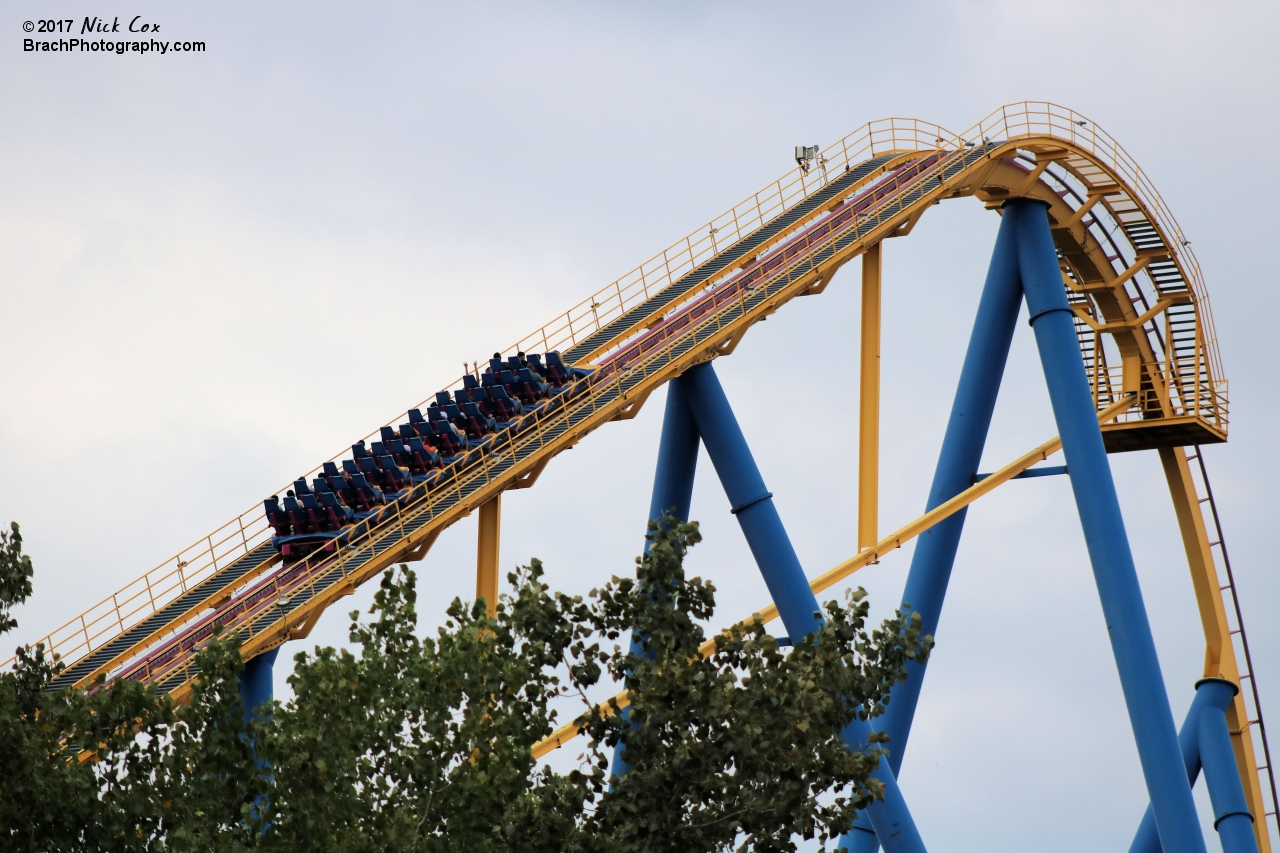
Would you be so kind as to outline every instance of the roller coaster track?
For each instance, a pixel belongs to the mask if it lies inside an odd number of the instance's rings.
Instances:
[[[356,528],[332,552],[318,551],[294,562],[281,562],[259,503],[42,639],[67,665],[54,686],[90,686],[99,676],[153,683],[183,702],[197,673],[193,656],[218,625],[238,633],[246,659],[308,634],[326,608],[396,562],[420,559],[443,530],[507,489],[531,487],[551,459],[610,421],[632,418],[655,389],[698,363],[729,354],[752,326],[797,297],[821,294],[838,268],[884,239],[908,235],[923,214],[942,200],[973,196],[995,211],[1009,198],[1030,197],[1046,202],[1070,304],[1098,411],[1120,412],[1102,428],[1108,452],[1181,447],[1226,441],[1228,422],[1227,391],[1202,272],[1180,227],[1144,173],[1114,140],[1085,117],[1050,103],[1023,103],[1000,108],[960,135],[918,120],[887,119],[869,123],[506,349],[505,353],[559,350],[565,363],[592,371],[482,450],[469,453],[442,478]],[[1240,729],[1256,717],[1241,706]]]

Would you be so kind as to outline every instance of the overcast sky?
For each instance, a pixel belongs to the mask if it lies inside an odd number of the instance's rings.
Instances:
[[[1280,580],[1276,576],[1275,249],[1280,13],[1275,3],[1105,2],[490,4],[263,2],[89,4],[9,0],[0,11],[0,182],[1,521],[19,520],[38,573],[16,639],[34,640],[459,375],[462,363],[504,347],[791,168],[793,145],[832,142],[875,117],[914,116],[960,131],[1005,102],[1048,99],[1086,114],[1128,147],[1176,214],[1204,269],[1231,388],[1231,443],[1208,450],[1266,705],[1280,726]],[[1012,482],[971,509],[901,782],[931,851],[1126,849],[1147,800],[1067,478]],[[758,327],[717,368],[808,573],[815,576],[855,551],[858,264],[851,264],[819,299],[799,299]],[[969,199],[941,205],[884,252],[882,527],[895,528],[921,512],[999,218]],[[553,463],[536,487],[504,498],[503,565],[543,558],[555,586],[578,593],[630,569],[644,529],[662,409],[659,393],[634,421],[611,424]],[[1111,456],[1175,716],[1181,721],[1203,663],[1203,643],[1186,563],[1156,454]],[[766,592],[704,454],[692,511],[707,535],[688,565],[717,584],[724,623],[766,604]],[[54,17],[154,21],[162,38],[205,41],[206,53],[135,56],[24,54],[22,21]],[[1029,328],[1020,324],[983,466],[988,471],[1056,434]],[[419,567],[425,628],[455,595],[473,596],[474,519],[450,528]],[[857,575],[881,614],[898,603],[910,548]],[[344,641],[347,610],[369,601],[367,589],[328,613],[306,645]]]

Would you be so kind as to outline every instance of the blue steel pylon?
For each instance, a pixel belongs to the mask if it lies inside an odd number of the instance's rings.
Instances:
[[[1179,743],[1189,784],[1193,786],[1203,768],[1214,814],[1214,825],[1219,834],[1224,853],[1257,853],[1258,847],[1253,828],[1253,816],[1249,810],[1230,739],[1230,733],[1225,712],[1238,690],[1235,684],[1224,679],[1206,678],[1196,683],[1196,695],[1179,733]],[[1159,853],[1162,849],[1151,807],[1147,807],[1129,853]]]
[[[1025,295],[1088,549],[1152,806],[1153,822],[1166,853],[1200,853],[1205,850],[1139,585],[1069,308],[1045,207],[1040,201],[1016,200],[1007,203],[928,504],[931,508],[967,488],[976,474],[1021,297]],[[903,597],[921,614],[925,629],[935,631],[964,520],[962,511],[920,538]],[[890,736],[891,767],[900,768],[925,669],[914,664],[907,682],[895,688],[883,725]],[[876,838],[856,829],[842,840],[852,853],[868,853],[875,850]]]
[[[679,517],[687,520],[699,439],[706,448],[737,519],[790,637],[798,639],[812,633],[821,623],[820,607],[811,589],[779,515],[712,366],[708,363],[696,366],[670,383],[650,514],[655,519],[674,506]],[[889,765],[883,759],[874,776],[885,786],[884,798],[868,807],[869,821],[889,852],[924,853],[924,846]],[[855,720],[843,732],[847,743],[855,749],[868,745],[871,728],[867,722]],[[615,751],[613,773],[622,774],[627,768],[620,749]]]
[[[273,666],[280,649],[277,647],[245,662],[244,669],[240,675],[239,692],[247,712],[252,713],[265,702],[270,702],[273,698]]]

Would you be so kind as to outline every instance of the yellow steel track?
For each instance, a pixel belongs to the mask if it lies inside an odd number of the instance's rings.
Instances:
[[[43,639],[69,666],[59,684],[86,686],[100,675],[152,682],[182,701],[190,691],[193,655],[215,621],[241,634],[246,659],[308,633],[326,607],[396,562],[419,559],[447,526],[492,502],[506,489],[531,487],[550,460],[607,422],[633,417],[654,390],[693,365],[730,353],[752,326],[797,297],[821,294],[838,268],[892,237],[906,236],[933,204],[970,195],[995,210],[1008,198],[1031,197],[1046,201],[1097,409],[1116,416],[1102,427],[1109,451],[1160,448],[1174,493],[1210,647],[1205,674],[1239,679],[1220,597],[1216,573],[1188,509],[1185,446],[1226,440],[1228,417],[1227,391],[1202,274],[1182,231],[1144,173],[1119,145],[1088,119],[1050,103],[1024,103],[1002,107],[960,135],[914,119],[873,121],[829,148],[809,167],[791,172],[508,348],[508,352],[560,350],[568,364],[596,369],[594,375],[487,453],[475,453],[446,480],[418,494],[330,554],[317,554],[286,566],[279,562],[259,503]],[[1264,813],[1243,698],[1234,712],[1238,756],[1258,819]],[[1260,843],[1269,851],[1264,820],[1259,819]]]

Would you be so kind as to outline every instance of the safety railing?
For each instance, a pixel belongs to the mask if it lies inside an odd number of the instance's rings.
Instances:
[[[1209,356],[1216,361],[1217,351],[1199,270],[1175,222],[1141,171],[1114,141],[1070,110],[1047,104],[1024,104],[1000,109],[961,136],[930,123],[896,118],[873,121],[826,149],[809,169],[796,169],[547,324],[502,352],[563,350],[573,346],[825,186],[829,176],[872,157],[889,153],[936,150],[953,154],[982,141],[1042,134],[1066,139],[1084,147],[1137,188],[1147,187],[1142,201],[1160,217],[1165,233],[1178,235],[1177,253],[1202,309]],[[235,519],[42,639],[46,647],[71,663],[126,630],[268,540],[270,535],[260,504],[256,504]],[[893,195],[857,224],[884,225],[880,211],[892,205]],[[944,157],[938,160],[928,174],[935,174],[951,161]],[[347,448],[329,458],[335,462],[348,454]],[[321,470],[319,465],[303,477],[312,477]],[[1088,134],[1076,132],[1088,125]],[[365,439],[379,437],[376,430]]]
[[[1164,312],[1165,328],[1157,327],[1158,317],[1143,328],[1160,363],[1146,367],[1168,385],[1168,394],[1175,415],[1192,414],[1226,431],[1228,417],[1221,360],[1211,311],[1198,263],[1176,220],[1146,175],[1117,142],[1088,119],[1066,108],[1042,102],[1018,104],[1000,108],[966,133],[1017,141],[1021,137],[1058,138],[1087,153],[1089,158],[1116,177],[1121,187],[1092,209],[1092,219],[1105,219],[1094,235],[1117,250],[1111,253],[1120,256],[1116,240],[1121,239],[1132,252],[1125,263],[1135,260],[1138,246],[1131,244],[1123,226],[1144,222],[1157,228],[1191,294],[1195,313],[1194,356],[1180,356],[1177,345],[1186,340],[1176,339],[1169,325],[1170,313]],[[1151,293],[1144,293],[1137,275],[1125,286],[1136,295],[1135,309],[1140,313],[1150,308],[1162,296],[1153,279]],[[1158,396],[1150,394],[1151,410],[1158,409]],[[1128,413],[1127,419],[1139,418],[1141,409]],[[1106,398],[1106,391],[1098,390],[1098,399]]]
[[[1127,186],[1165,238],[1172,255],[1194,295],[1208,361],[1210,384],[1224,376],[1215,329],[1200,266],[1181,227],[1148,177],[1118,142],[1088,118],[1068,108],[1047,102],[1025,102],[1000,107],[963,134],[967,139],[1015,140],[1022,137],[1051,137],[1063,140],[1087,152],[1103,166],[1111,171]]]
[[[740,203],[711,222],[503,352],[565,350],[786,211],[826,185],[826,175],[888,152],[922,150],[943,145],[954,147],[956,137],[935,124],[906,119],[887,119],[869,123],[822,152],[819,163],[808,170],[798,169]],[[271,537],[260,504],[256,504],[217,530],[38,641],[66,662],[74,662],[135,625]],[[346,448],[329,459],[335,462],[347,454]],[[320,471],[319,465],[303,477],[311,477]],[[376,430],[364,440],[379,437]],[[460,378],[446,387],[461,385]],[[417,406],[428,405],[429,397]]]
[[[335,556],[311,556],[278,571],[244,591],[219,610],[184,626],[141,661],[124,669],[123,677],[163,683],[178,675],[189,680],[195,651],[211,636],[215,622],[249,643],[266,631],[282,633],[289,621],[289,613],[279,604],[306,588],[314,597],[321,581],[337,569],[341,577],[323,585],[324,590],[351,579],[368,561],[358,562],[356,556],[391,537],[403,541],[407,527],[426,515],[428,525],[443,512],[457,512],[459,505],[484,487],[496,483],[495,470],[515,477],[510,460],[531,458],[529,451],[544,449],[576,425],[585,430],[606,401],[624,405],[625,394],[643,385],[689,350],[683,346],[691,339],[701,343],[716,341],[733,332],[753,308],[797,285],[812,269],[812,256],[835,250],[837,242],[854,234],[868,234],[888,223],[885,211],[897,196],[892,194],[839,229],[828,229],[821,239],[803,241],[800,251],[787,254],[786,263],[763,280],[735,290],[731,299],[716,298],[700,313],[696,304],[686,307],[686,314],[697,317],[670,334],[664,329],[654,329],[655,345],[627,349],[605,364],[597,374],[578,383],[579,390],[562,405],[549,413],[536,412],[503,447],[480,453],[474,463],[459,471],[456,477],[403,507],[394,504],[387,519],[339,547]],[[256,621],[275,610],[279,616],[263,628],[254,629]],[[923,181],[933,170],[923,170],[916,178]]]
[[[1217,380],[1213,386],[1201,385],[1179,391],[1178,386],[1171,384],[1170,408],[1172,417],[1193,416],[1226,431],[1229,415],[1228,380]],[[1123,396],[1123,371],[1121,366],[1107,365],[1095,371],[1089,371],[1089,378],[1093,387],[1095,404],[1100,410]],[[1115,418],[1114,423],[1137,422],[1160,414],[1163,406],[1155,390],[1149,387],[1140,392],[1138,404],[1132,409]]]
[[[40,640],[47,652],[58,655],[65,663],[78,660],[141,622],[270,539],[270,530],[264,516],[245,513],[237,517],[87,610]],[[12,664],[12,657],[4,666]]]
[[[797,169],[751,196],[517,342],[509,351],[565,350],[572,347],[703,264],[801,202],[828,183],[828,178],[873,157],[895,152],[912,152],[944,147],[955,148],[957,136],[934,124],[911,119],[890,118],[871,122],[823,150],[810,167]]]

